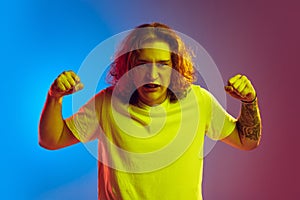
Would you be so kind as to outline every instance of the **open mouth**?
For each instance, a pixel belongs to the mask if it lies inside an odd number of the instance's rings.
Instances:
[[[148,88],[157,88],[161,86],[157,84],[146,84],[144,85],[143,86],[143,87]]]

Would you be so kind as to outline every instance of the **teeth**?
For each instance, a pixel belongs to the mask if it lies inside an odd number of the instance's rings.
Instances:
[[[159,86],[156,84],[146,84],[145,86],[150,88],[154,88]]]

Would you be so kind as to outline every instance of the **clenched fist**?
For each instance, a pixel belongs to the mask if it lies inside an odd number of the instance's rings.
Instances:
[[[238,74],[228,80],[228,85],[226,86],[225,87],[226,92],[231,95],[231,96],[244,102],[253,102],[256,98],[256,93],[254,88],[250,81],[246,76]]]
[[[80,78],[72,71],[65,71],[59,75],[55,80],[51,86],[51,87],[49,91],[49,95],[53,97],[58,98],[62,97],[66,95],[74,93],[82,89],[83,89],[84,85],[80,82]]]

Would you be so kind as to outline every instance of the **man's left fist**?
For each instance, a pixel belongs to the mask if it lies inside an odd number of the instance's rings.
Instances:
[[[228,80],[228,85],[224,87],[226,92],[231,95],[231,96],[244,102],[252,102],[254,101],[256,97],[256,93],[254,88],[250,81],[247,77],[243,75],[237,74]]]

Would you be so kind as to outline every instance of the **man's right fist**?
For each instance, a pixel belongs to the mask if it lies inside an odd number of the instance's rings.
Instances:
[[[53,97],[58,98],[62,97],[66,95],[74,93],[82,89],[83,89],[84,85],[80,82],[80,78],[72,71],[65,71],[59,75],[55,80],[51,86],[51,87],[49,91],[49,95]]]

